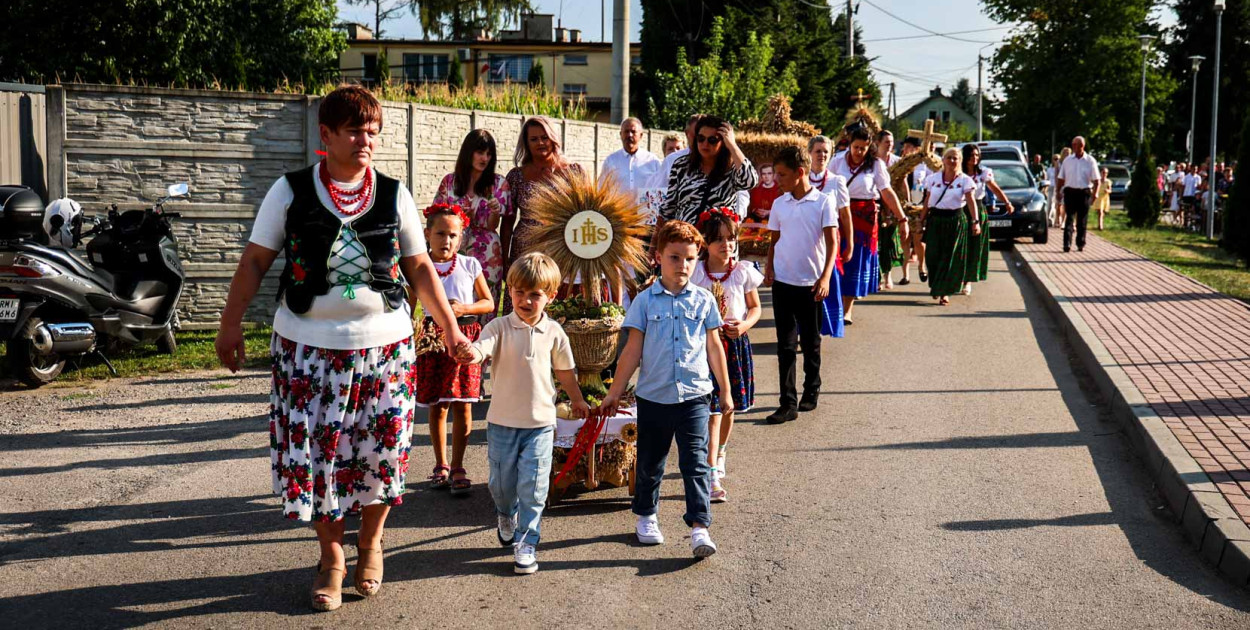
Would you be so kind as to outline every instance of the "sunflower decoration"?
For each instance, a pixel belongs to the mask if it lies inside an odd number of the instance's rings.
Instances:
[[[637,423],[632,422],[622,425],[620,432],[620,438],[623,442],[632,444],[636,442],[638,438],[638,432]]]
[[[579,277],[583,299],[592,304],[599,304],[602,300],[602,283],[606,280],[610,287],[632,282],[635,274],[648,268],[643,244],[649,230],[636,199],[619,186],[611,177],[600,183],[584,172],[570,169],[552,178],[546,185],[537,187],[531,201],[532,216],[538,224],[531,233],[533,247],[551,257],[559,266],[565,282],[571,284]]]

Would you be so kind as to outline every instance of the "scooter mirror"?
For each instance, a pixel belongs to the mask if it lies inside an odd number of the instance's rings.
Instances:
[[[189,186],[187,183],[183,182],[169,186],[168,191],[169,197],[180,197],[188,194]]]

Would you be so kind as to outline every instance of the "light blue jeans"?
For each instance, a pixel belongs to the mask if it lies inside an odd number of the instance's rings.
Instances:
[[[490,473],[488,485],[498,513],[504,516],[517,516],[516,541],[537,545],[540,539],[540,521],[549,489],[555,426],[532,429],[518,429],[488,423],[488,456]]]

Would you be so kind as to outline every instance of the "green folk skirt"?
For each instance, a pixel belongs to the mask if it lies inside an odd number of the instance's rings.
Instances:
[[[897,224],[889,226],[881,226],[879,232],[879,263],[882,274],[889,274],[892,269],[903,265],[903,249]]]
[[[963,210],[950,214],[937,214],[931,209],[926,219],[923,241],[926,245],[925,262],[929,276],[928,283],[932,297],[950,296],[959,293],[963,285],[968,262],[968,242],[969,232],[967,216]]]
[[[978,282],[987,280],[989,263],[990,245],[990,233],[988,223],[988,213],[985,204],[978,202],[978,208],[981,231],[980,235],[973,235],[971,223],[968,224],[968,247],[967,264],[965,276],[965,282]]]

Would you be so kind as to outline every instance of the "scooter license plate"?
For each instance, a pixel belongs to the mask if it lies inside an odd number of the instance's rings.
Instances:
[[[14,322],[17,318],[20,304],[20,300],[13,298],[11,299],[0,299],[0,322]]]

